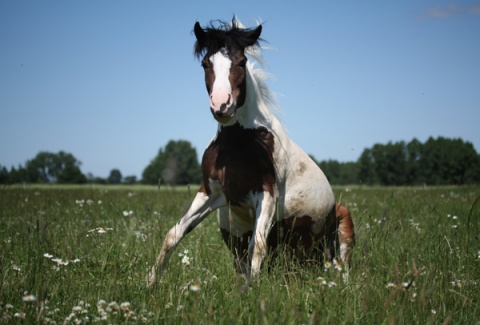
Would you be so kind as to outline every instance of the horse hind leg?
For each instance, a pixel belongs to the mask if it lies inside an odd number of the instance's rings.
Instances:
[[[340,245],[340,257],[343,262],[347,265],[349,265],[351,260],[352,250],[355,243],[354,224],[350,212],[346,207],[342,205],[337,202],[335,207],[336,209],[336,217],[338,226],[337,231],[338,237],[338,241]]]

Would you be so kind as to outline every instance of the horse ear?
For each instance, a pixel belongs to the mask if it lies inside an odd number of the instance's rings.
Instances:
[[[194,26],[194,32],[197,39],[200,43],[204,43],[206,38],[206,34],[202,27],[200,26],[199,22],[196,22]]]
[[[262,31],[262,25],[259,25],[256,29],[249,32],[248,31],[247,38],[249,41],[249,42],[248,46],[257,45],[258,45],[259,38]]]

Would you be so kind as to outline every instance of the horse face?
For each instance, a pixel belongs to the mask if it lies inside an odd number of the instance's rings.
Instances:
[[[254,30],[238,29],[234,29],[235,32],[224,31],[212,33],[211,29],[203,30],[197,22],[195,25],[194,30],[197,40],[196,48],[198,52],[205,51],[206,53],[202,60],[202,66],[205,72],[205,78],[206,86],[210,99],[210,109],[215,119],[222,124],[227,124],[233,120],[238,109],[244,105],[246,97],[246,68],[247,58],[244,53],[246,47],[258,44],[258,40],[261,32],[261,25]]]
[[[206,86],[210,99],[210,108],[213,115],[216,120],[223,124],[227,123],[234,118],[237,108],[242,107],[245,101],[246,93],[246,66],[247,58],[242,51],[237,51],[233,54],[229,54],[223,47],[221,50],[211,56],[205,57],[202,61],[202,66],[205,72],[205,78]]]

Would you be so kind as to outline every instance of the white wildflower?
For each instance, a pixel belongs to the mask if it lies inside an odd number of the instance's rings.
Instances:
[[[36,301],[36,296],[31,294],[30,295],[26,295],[22,297],[22,300],[25,302],[31,302]]]
[[[190,265],[190,258],[186,255],[184,255],[182,259],[182,264],[186,265]]]
[[[130,309],[130,304],[131,306],[130,302],[123,302],[122,304],[121,302],[120,308],[124,311],[129,311]]]
[[[191,290],[189,291],[196,292],[197,292],[201,290],[201,287],[199,283],[195,283],[191,285],[190,285],[189,289]]]

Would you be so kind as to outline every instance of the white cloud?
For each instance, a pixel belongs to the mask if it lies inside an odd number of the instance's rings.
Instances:
[[[478,4],[471,5],[468,11],[469,13],[474,14],[480,14],[480,3]]]
[[[449,18],[456,15],[460,14],[461,10],[461,8],[457,5],[453,4],[448,6],[440,7],[430,7],[426,9],[426,12],[429,17],[444,19],[445,18]]]

